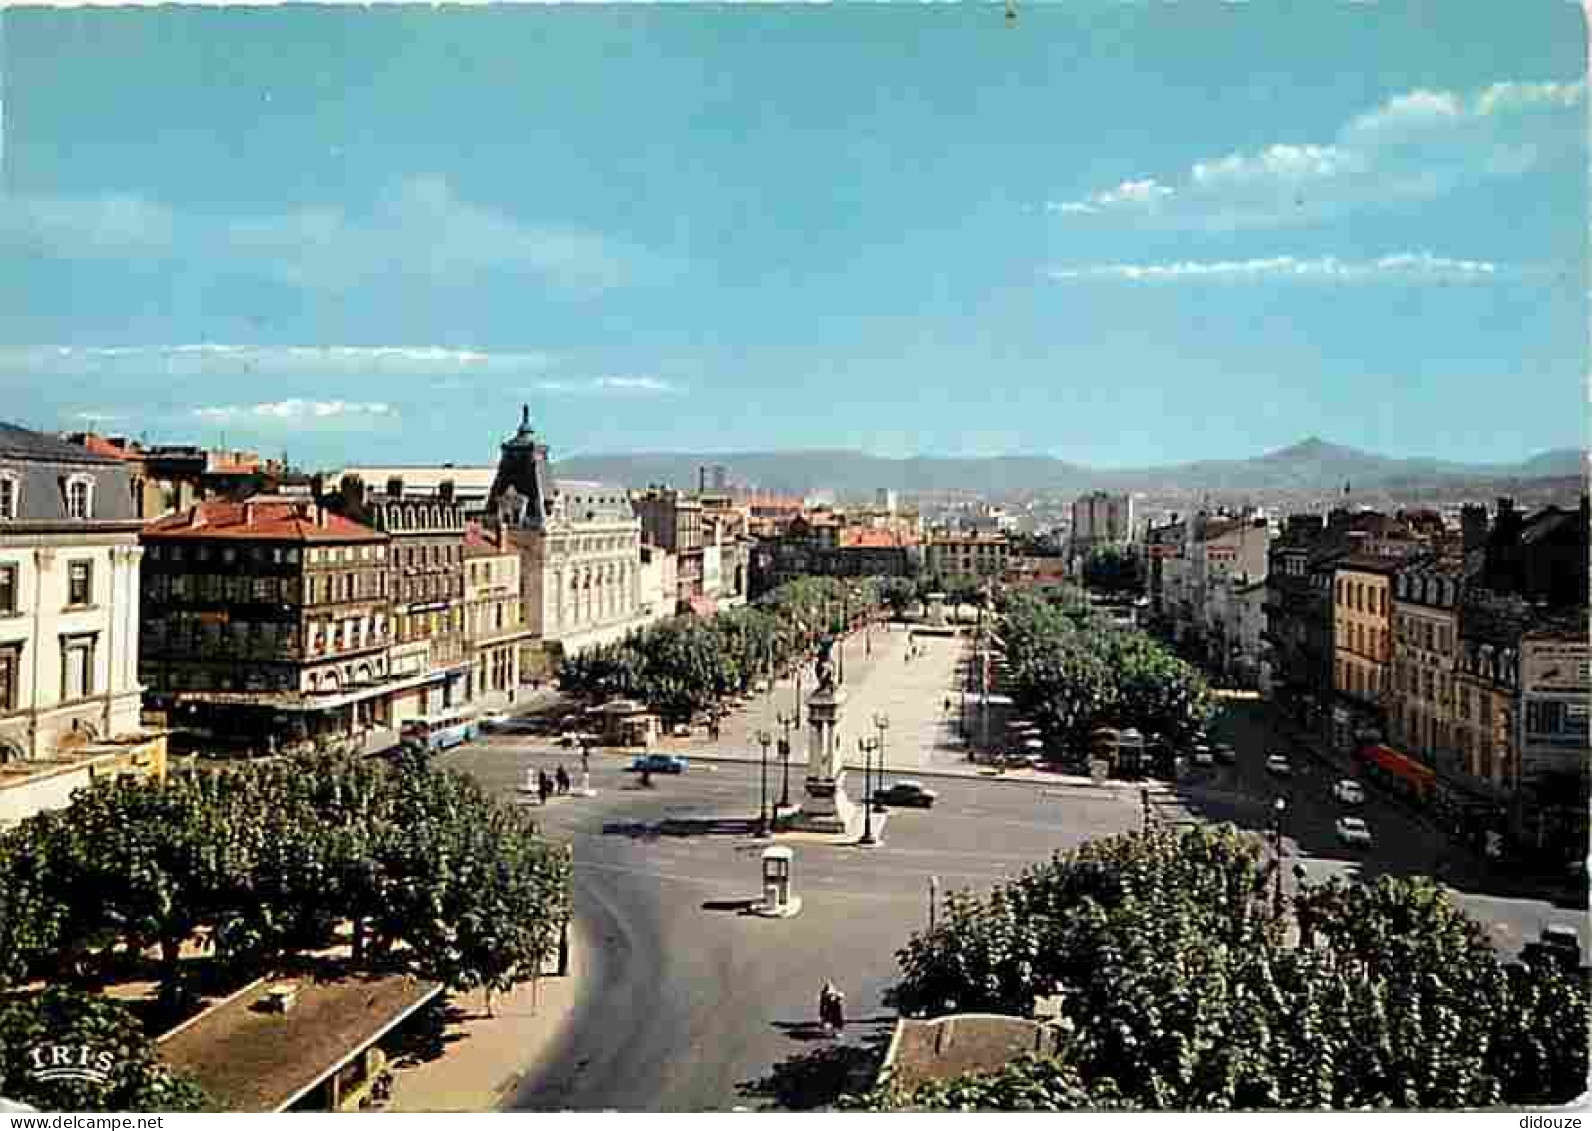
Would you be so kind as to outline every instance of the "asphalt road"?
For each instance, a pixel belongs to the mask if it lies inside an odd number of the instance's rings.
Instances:
[[[1190,816],[1270,831],[1273,805],[1279,796],[1288,802],[1284,827],[1284,853],[1303,864],[1311,880],[1330,876],[1437,875],[1460,905],[1487,928],[1499,952],[1512,957],[1548,923],[1571,925],[1579,931],[1584,953],[1592,952],[1592,931],[1586,911],[1521,894],[1517,886],[1367,783],[1365,804],[1348,808],[1331,796],[1332,785],[1345,776],[1291,746],[1270,729],[1267,705],[1256,701],[1231,701],[1214,731],[1218,740],[1232,743],[1239,757],[1235,765],[1195,771],[1177,788],[1182,808]],[[1374,838],[1369,850],[1340,845],[1334,829],[1338,817],[1353,814],[1365,818]],[[1273,752],[1288,755],[1293,772],[1284,778],[1265,770],[1265,757]]]
[[[875,639],[873,653],[848,660],[848,680],[862,720],[878,705],[893,712],[892,774],[921,778],[941,795],[935,810],[893,812],[880,849],[798,842],[793,878],[804,909],[792,920],[766,920],[737,910],[760,893],[760,841],[742,832],[661,835],[660,823],[678,818],[737,818],[744,830],[759,809],[759,768],[754,762],[696,760],[681,777],[658,775],[646,791],[624,769],[630,757],[598,751],[592,755],[594,798],[564,797],[538,810],[548,834],[574,845],[576,913],[594,945],[583,990],[564,1040],[507,1105],[514,1110],[699,1111],[765,1106],[768,1101],[746,1090],[781,1062],[813,1050],[822,1038],[812,1030],[819,987],[831,979],[847,994],[848,1043],[885,1038],[893,1019],[881,999],[896,975],[895,951],[927,920],[931,876],[946,890],[987,887],[1060,850],[1141,825],[1138,791],[940,776],[941,759],[960,761],[942,742],[944,682],[956,665],[949,651],[906,664],[902,640]],[[1232,702],[1215,736],[1238,748],[1238,764],[1194,773],[1156,810],[1164,818],[1231,822],[1255,830],[1270,830],[1275,798],[1288,799],[1284,851],[1310,875],[1438,874],[1508,956],[1551,922],[1574,925],[1592,953],[1586,912],[1515,894],[1477,861],[1372,789],[1360,813],[1373,829],[1373,848],[1350,850],[1337,844],[1333,824],[1345,810],[1329,796],[1334,774],[1293,750],[1294,775],[1282,779],[1264,771],[1265,754],[1282,747],[1260,703]],[[527,767],[564,767],[579,781],[579,753],[524,736],[494,735],[446,755],[442,764],[466,770],[497,791],[516,796]],[[752,755],[748,734],[777,710],[761,696],[727,723],[717,753]],[[804,769],[799,752],[790,776],[798,794]],[[771,767],[771,793],[781,787],[778,765]],[[688,758],[705,744],[680,743]]]
[[[587,937],[596,941],[586,986],[563,1044],[510,1102],[514,1110],[696,1111],[761,1106],[738,1086],[767,1076],[775,1063],[812,1049],[817,990],[829,978],[847,994],[850,1042],[886,1035],[893,1020],[881,997],[896,975],[895,952],[927,919],[931,875],[947,889],[987,887],[1053,852],[1139,825],[1139,804],[1133,795],[1098,789],[1051,789],[974,779],[934,779],[940,798],[935,810],[892,812],[881,849],[796,844],[795,887],[805,906],[792,920],[767,920],[728,909],[759,894],[761,841],[742,835],[662,836],[644,831],[667,818],[756,815],[759,781],[756,765],[696,763],[681,777],[654,775],[655,788],[643,791],[618,755],[593,754],[594,798],[555,798],[541,815],[549,835],[575,844],[575,904]],[[493,789],[515,792],[527,765],[579,771],[579,754],[498,736],[448,754],[444,764],[468,770]]]

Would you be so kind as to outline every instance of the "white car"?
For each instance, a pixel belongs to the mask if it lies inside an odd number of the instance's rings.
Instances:
[[[1195,766],[1204,768],[1213,767],[1215,763],[1214,753],[1208,747],[1199,746],[1194,749],[1192,759]]]
[[[1265,767],[1268,772],[1281,776],[1292,776],[1292,768],[1288,758],[1280,754],[1274,754],[1267,757]]]
[[[1342,844],[1353,846],[1370,847],[1372,843],[1371,831],[1363,819],[1356,817],[1344,817],[1337,820],[1335,828],[1337,837]]]
[[[1366,798],[1365,791],[1358,781],[1350,779],[1344,779],[1337,782],[1333,789],[1333,795],[1336,800],[1345,805],[1359,805],[1364,803]]]

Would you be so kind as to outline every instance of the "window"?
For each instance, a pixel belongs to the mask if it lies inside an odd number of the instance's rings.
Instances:
[[[14,614],[17,610],[18,600],[18,571],[16,566],[12,564],[0,564],[0,615]]]
[[[65,636],[61,637],[62,655],[62,682],[61,699],[66,702],[90,697],[94,692],[94,654],[95,636]]]
[[[0,648],[0,712],[16,711],[18,702],[21,649],[21,645],[9,645]]]
[[[67,517],[75,519],[89,519],[92,515],[92,481],[88,476],[77,475],[68,479],[66,486],[66,501]]]
[[[92,562],[87,560],[70,561],[68,568],[68,606],[88,606],[92,599]]]
[[[19,513],[21,483],[18,477],[10,473],[0,474],[0,520],[13,520],[17,518]]]

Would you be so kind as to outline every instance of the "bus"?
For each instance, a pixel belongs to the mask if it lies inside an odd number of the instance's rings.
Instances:
[[[475,739],[480,731],[478,721],[458,715],[440,714],[410,720],[403,725],[401,732],[401,742],[404,747],[429,752],[438,752]]]

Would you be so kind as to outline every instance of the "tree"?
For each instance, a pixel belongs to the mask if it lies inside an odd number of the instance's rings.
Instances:
[[[980,1107],[1053,1110],[1129,1104],[1152,1110],[1440,1108],[1563,1102],[1583,1089],[1587,1069],[1586,986],[1553,967],[1502,966],[1480,930],[1430,881],[1382,878],[1370,884],[1303,884],[1290,912],[1267,899],[1272,868],[1257,838],[1226,827],[1127,834],[1091,843],[979,896],[959,893],[934,931],[914,935],[899,955],[903,977],[888,995],[904,1012],[994,1011],[1027,1015],[1037,995],[1062,995],[1064,1037],[1058,1058],[1012,1065],[1002,1072],[906,1092],[886,1086],[862,1101],[873,1107]]]
[[[197,1085],[162,1063],[133,1015],[124,1006],[103,997],[50,987],[41,993],[0,1003],[0,1076],[7,1098],[49,1111],[126,1112],[188,1112],[205,1110],[209,1103]],[[57,1048],[63,1058],[93,1072],[89,1077],[40,1075],[40,1067],[55,1064]]]

